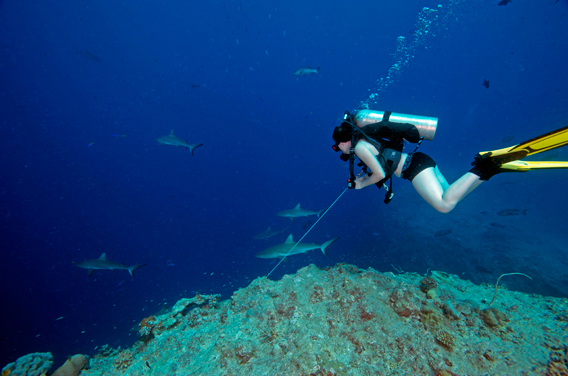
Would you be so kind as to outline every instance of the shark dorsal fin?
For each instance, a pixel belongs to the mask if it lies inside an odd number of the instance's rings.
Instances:
[[[298,203],[295,208],[297,210],[301,209],[300,204],[301,203]]]
[[[173,129],[171,129],[170,136],[171,136],[175,135],[173,133]]]
[[[291,233],[286,240],[285,242],[286,244],[289,243],[294,243],[293,236]]]
[[[106,253],[102,253],[100,257],[99,256],[99,260],[106,260]]]

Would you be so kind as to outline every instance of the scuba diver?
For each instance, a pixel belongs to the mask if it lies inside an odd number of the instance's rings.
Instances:
[[[427,155],[416,151],[423,140],[433,140],[437,125],[437,118],[426,117],[369,110],[362,110],[354,115],[346,111],[342,123],[334,129],[332,137],[335,143],[332,147],[335,152],[342,152],[341,159],[349,162],[350,175],[348,181],[348,188],[359,189],[372,185],[383,187],[387,190],[384,203],[389,203],[393,196],[392,175],[411,181],[416,190],[433,208],[442,213],[447,213],[454,209],[457,204],[484,181],[501,172],[522,172],[534,169],[568,168],[568,162],[553,162],[543,161],[539,162],[519,161],[524,157],[559,147],[568,144],[568,126],[511,147],[477,154],[472,164],[473,168],[450,185],[440,171],[435,161]],[[355,178],[354,169],[354,156],[359,158],[363,176]],[[409,154],[402,152],[405,141],[418,144],[414,151]],[[385,185],[390,179],[390,186]]]

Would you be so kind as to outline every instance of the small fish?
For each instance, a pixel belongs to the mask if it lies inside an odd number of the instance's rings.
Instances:
[[[434,233],[434,237],[440,237],[452,233],[452,230],[450,229],[446,229],[448,230],[441,230]]]
[[[512,216],[523,215],[527,215],[527,209],[522,210],[518,209],[505,209],[498,212],[497,215],[502,216]]]
[[[194,88],[198,88],[202,85],[198,84],[191,84],[191,87]]]
[[[314,69],[310,67],[302,67],[298,69],[294,72],[295,77],[296,76],[306,76],[314,74],[319,74],[320,72],[320,67],[318,67]]]
[[[496,222],[493,222],[489,223],[489,227],[490,226],[497,228],[505,228],[506,226]]]
[[[150,366],[148,361],[145,362],[145,363],[148,368],[151,369],[151,366]]]
[[[475,265],[475,270],[479,271],[483,273],[490,274],[492,274],[492,272],[483,266],[481,265],[477,265],[476,267]]]
[[[310,221],[305,222],[302,226],[302,229],[308,229],[312,224],[312,222]]]
[[[281,230],[271,230],[271,229],[270,225],[267,230],[254,236],[253,239],[267,239],[278,234],[286,232],[289,228],[290,227],[287,227]]]
[[[87,147],[92,147],[90,146],[94,145],[94,142],[92,142],[88,144]]]
[[[114,134],[110,135],[116,138],[125,138],[126,136],[127,135]]]
[[[502,6],[506,5],[512,1],[513,0],[503,0],[499,2],[498,5],[498,6]]]
[[[482,84],[484,87],[488,89],[490,85],[490,81],[485,79],[484,79]]]
[[[101,62],[99,57],[89,51],[85,50],[81,51],[77,50],[76,51],[77,54],[81,54],[84,58],[91,60],[95,62]]]
[[[502,142],[508,142],[514,139],[514,136],[505,136],[504,138],[503,136]]]

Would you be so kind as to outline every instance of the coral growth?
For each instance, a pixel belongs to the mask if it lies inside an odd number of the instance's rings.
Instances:
[[[426,293],[431,290],[436,289],[438,285],[434,278],[430,277],[424,277],[420,282],[420,288],[422,292]]]
[[[455,345],[455,337],[444,330],[439,330],[436,335],[436,340],[445,346],[449,349],[452,349]]]
[[[493,290],[493,286],[478,286],[443,272],[432,272],[430,281],[416,274],[379,273],[371,269],[361,270],[349,265],[341,264],[325,270],[310,266],[277,281],[261,278],[254,280],[249,286],[234,293],[230,300],[219,302],[216,296],[202,296],[180,300],[170,312],[147,321],[152,340],[138,342],[134,347],[121,351],[105,350],[91,361],[91,369],[82,371],[82,376],[160,375],[343,375],[369,374],[456,375],[529,375],[545,374],[548,362],[558,368],[566,352],[564,347],[549,361],[550,348],[543,349],[542,343],[561,343],[565,335],[565,320],[568,304],[549,297],[544,305],[538,297],[503,290],[496,308],[480,310],[481,298]],[[426,295],[423,290],[434,285],[437,295]]]
[[[53,364],[53,357],[51,353],[47,352],[45,353],[34,353],[28,354],[19,358],[14,362],[9,364],[2,369],[2,376],[44,376]]]
[[[7,366],[2,369],[2,376],[46,376],[53,363],[53,358],[51,353],[48,352],[44,353],[32,353],[19,358],[16,362],[8,364]],[[89,362],[89,357],[79,354],[68,358],[66,362],[54,372],[49,375],[54,376],[77,376],[82,370],[88,366]]]
[[[68,358],[69,359],[50,376],[78,376],[83,369],[87,367],[89,363],[89,359],[86,355],[78,354]]]
[[[117,353],[119,354],[111,360],[114,362],[113,367],[117,369],[118,370],[123,370],[130,367],[133,361],[134,355],[133,351],[129,349]]]
[[[499,327],[510,321],[505,313],[501,312],[494,308],[488,308],[480,312],[480,316],[484,323],[488,326],[492,328]]]
[[[141,322],[139,326],[140,327],[139,332],[139,333],[141,337],[145,337],[147,338],[151,336],[152,331],[156,324],[156,318],[153,316],[149,316],[151,317],[144,318]]]
[[[558,347],[553,347],[550,356],[547,366],[546,376],[564,376],[568,375],[568,346],[564,346]]]

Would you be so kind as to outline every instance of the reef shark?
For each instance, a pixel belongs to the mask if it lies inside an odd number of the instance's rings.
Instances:
[[[278,234],[286,232],[289,228],[290,227],[287,227],[281,230],[271,230],[271,227],[267,227],[269,228],[265,231],[254,236],[253,239],[267,239]]]
[[[321,245],[314,243],[298,243],[294,242],[292,234],[290,234],[285,242],[281,244],[276,245],[267,249],[256,254],[256,257],[261,258],[267,259],[274,258],[283,258],[287,255],[289,256],[307,252],[310,251],[320,249],[327,256],[327,248],[335,241],[340,238],[338,237],[328,241]],[[289,255],[290,249],[292,251]],[[295,248],[292,250],[293,246]]]
[[[101,253],[103,254],[97,259],[91,259],[80,262],[75,264],[78,268],[88,269],[88,278],[93,274],[95,270],[127,270],[132,277],[134,277],[133,271],[147,264],[140,264],[127,267],[123,264],[112,261],[107,259],[105,253]]]
[[[299,76],[306,76],[314,74],[319,74],[320,72],[320,67],[314,68],[316,69],[309,67],[301,67],[294,72],[294,75]]]
[[[190,149],[192,155],[193,157],[193,151],[194,149],[203,145],[203,143],[195,144],[189,144],[185,141],[177,137],[173,134],[173,129],[172,129],[169,135],[162,136],[156,139],[157,142],[161,145],[169,145],[179,147],[184,147]]]
[[[285,210],[277,213],[278,216],[290,218],[293,222],[296,218],[301,217],[305,217],[313,215],[317,215],[318,217],[327,209],[323,209],[319,211],[317,211],[301,209],[300,204],[296,204],[298,205],[293,209]]]

